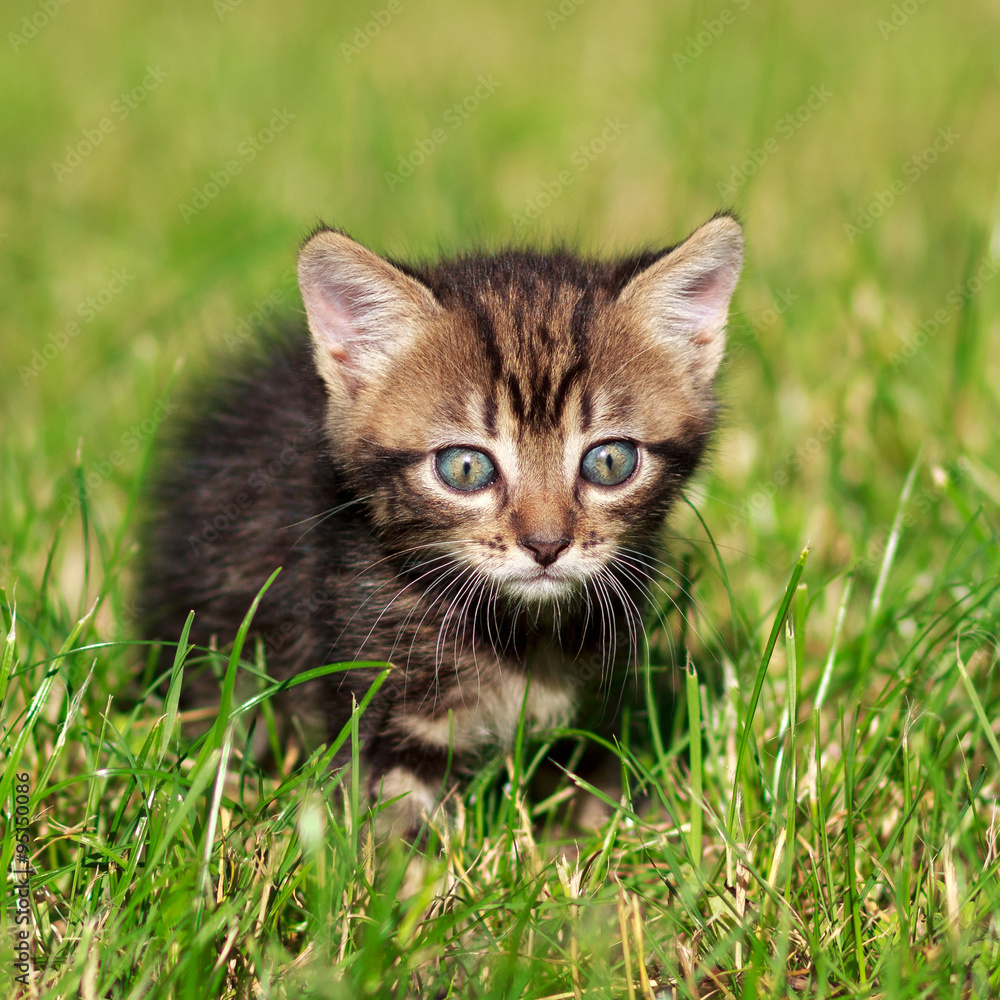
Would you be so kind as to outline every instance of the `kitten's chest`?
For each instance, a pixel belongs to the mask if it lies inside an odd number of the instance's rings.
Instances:
[[[523,718],[527,731],[557,728],[569,724],[575,712],[578,686],[575,660],[553,643],[545,642],[532,646],[522,664],[500,659],[478,664],[476,669],[452,678],[450,687],[443,691],[432,711],[421,711],[419,706],[406,707],[397,720],[406,735],[434,747],[450,747],[457,752],[471,752],[510,748]]]

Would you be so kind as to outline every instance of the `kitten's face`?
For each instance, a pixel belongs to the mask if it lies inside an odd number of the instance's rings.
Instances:
[[[561,600],[592,586],[612,586],[605,572],[614,562],[627,577],[659,528],[672,500],[699,459],[713,419],[712,381],[721,353],[725,314],[740,264],[741,234],[735,221],[720,217],[668,255],[617,264],[584,264],[572,257],[514,254],[455,262],[411,278],[338,234],[321,232],[304,248],[299,277],[317,347],[317,363],[330,391],[330,436],[336,459],[371,505],[375,520],[393,548],[412,551],[422,565],[488,586],[487,592],[533,606]]]

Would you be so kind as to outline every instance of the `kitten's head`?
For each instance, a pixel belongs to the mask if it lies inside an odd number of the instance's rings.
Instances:
[[[316,364],[329,392],[328,432],[333,459],[370,506],[373,521],[393,550],[420,553],[454,575],[492,586],[490,591],[527,604],[545,604],[582,591],[616,564],[626,566],[650,546],[674,497],[699,461],[714,419],[713,380],[722,356],[728,306],[742,263],[742,231],[734,218],[725,215],[714,218],[674,249],[616,262],[588,262],[566,253],[507,252],[462,258],[420,270],[392,265],[341,233],[324,229],[311,236],[299,256],[299,279],[314,344]]]

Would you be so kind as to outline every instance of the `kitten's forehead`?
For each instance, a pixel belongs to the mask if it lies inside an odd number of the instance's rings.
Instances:
[[[494,257],[451,261],[431,271],[410,272],[428,287],[443,308],[431,318],[368,398],[366,423],[377,438],[398,447],[441,447],[441,436],[471,444],[477,439],[535,442],[532,451],[566,442],[566,436],[632,436],[652,441],[675,437],[692,416],[701,424],[711,407],[711,394],[693,381],[682,356],[675,356],[667,340],[651,337],[642,317],[619,302],[620,293],[638,267],[584,261],[568,256],[512,252]]]
[[[571,399],[579,396],[587,374],[590,348],[586,315],[593,297],[592,291],[566,284],[548,285],[538,283],[523,293],[510,286],[482,289],[479,298],[479,309],[465,317],[475,325],[475,343],[488,363],[487,378],[482,386],[484,413],[488,420],[493,411],[507,413],[523,433],[550,433],[560,425]]]
[[[676,432],[689,414],[703,410],[705,393],[695,391],[682,366],[671,359],[662,344],[656,344],[617,306],[611,289],[600,282],[538,282],[528,285],[505,284],[480,288],[473,309],[465,303],[456,319],[466,330],[458,339],[468,345],[459,380],[467,386],[470,416],[488,435],[535,441],[540,448],[552,439],[564,440],[567,434],[593,435],[610,434],[668,437]]]

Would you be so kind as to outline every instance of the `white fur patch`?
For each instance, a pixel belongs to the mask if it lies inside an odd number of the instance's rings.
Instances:
[[[383,803],[390,803],[381,807],[376,820],[376,834],[379,839],[399,839],[433,813],[436,806],[438,789],[432,787],[405,768],[395,767],[386,772],[382,777],[376,798]]]
[[[512,745],[523,709],[528,729],[548,729],[568,724],[575,710],[575,695],[570,666],[558,650],[546,650],[542,662],[532,663],[528,672],[510,669],[496,672],[476,683],[464,686],[456,695],[450,711],[432,718],[414,713],[401,716],[397,721],[405,733],[429,745],[463,751],[492,746],[506,749]]]

